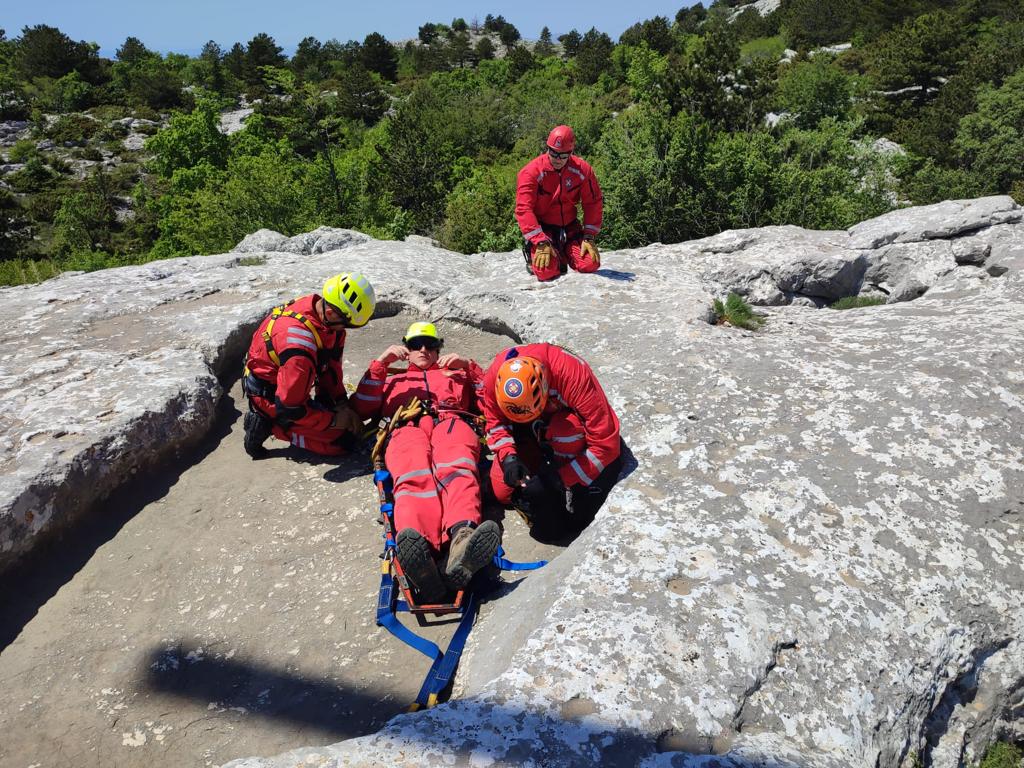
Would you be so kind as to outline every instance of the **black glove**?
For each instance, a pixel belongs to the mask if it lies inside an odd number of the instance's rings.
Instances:
[[[564,492],[565,488],[558,470],[552,463],[545,463],[541,468],[537,474],[541,479],[545,487],[551,492],[560,493]]]
[[[513,495],[513,501],[518,508],[535,514],[549,505],[550,489],[539,475],[532,475],[524,486],[518,486]]]
[[[528,467],[520,461],[516,454],[510,454],[502,460],[501,465],[504,482],[509,486],[516,489],[530,474]]]

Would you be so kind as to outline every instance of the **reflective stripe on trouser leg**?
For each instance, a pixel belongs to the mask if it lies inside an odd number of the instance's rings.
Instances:
[[[416,426],[406,426],[394,431],[389,441],[385,454],[385,464],[394,479],[394,514],[396,531],[411,527],[423,535],[436,550],[441,544],[441,503],[433,472],[430,466],[430,438],[424,430]]]
[[[478,465],[480,445],[477,435],[461,417],[440,422],[435,427],[431,438],[433,462],[442,504],[442,541],[447,537],[447,529],[458,522],[467,521],[479,524],[481,517],[481,498]]]

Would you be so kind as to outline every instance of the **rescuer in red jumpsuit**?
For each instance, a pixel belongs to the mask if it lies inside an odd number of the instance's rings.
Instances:
[[[328,278],[321,293],[305,296],[273,310],[257,329],[249,348],[242,384],[251,408],[244,418],[244,448],[253,459],[267,455],[263,443],[272,435],[293,445],[323,455],[341,455],[353,443],[362,426],[358,416],[349,405],[342,378],[342,364],[346,329],[365,325],[373,314],[375,303],[374,290],[366,278],[358,273],[345,273]]]
[[[601,190],[590,164],[572,154],[575,147],[575,139],[572,129],[565,124],[553,129],[548,137],[546,151],[523,167],[518,173],[515,212],[516,219],[525,239],[524,251],[533,274],[541,281],[554,280],[569,267],[581,272],[592,272],[600,268],[600,255],[595,242],[602,224],[603,206]],[[577,219],[577,204],[581,204],[583,211],[583,225]]]
[[[478,464],[481,448],[479,437],[470,422],[480,411],[480,389],[483,372],[474,361],[453,353],[439,356],[443,343],[433,323],[419,322],[411,324],[401,345],[393,345],[372,362],[359,383],[352,404],[362,418],[392,417],[415,397],[427,405],[428,410],[392,430],[385,451],[385,464],[394,482],[394,514],[398,560],[407,577],[428,602],[442,598],[446,585],[459,590],[466,586],[477,571],[490,562],[500,543],[500,527],[492,520],[481,522],[481,496]],[[388,373],[390,364],[403,359],[410,363],[405,371]],[[442,577],[436,564],[446,543],[449,550]]]
[[[541,343],[513,347],[502,352],[495,358],[484,377],[483,390],[487,445],[496,457],[489,477],[498,502],[515,505],[532,524],[531,534],[544,541],[580,531],[590,523],[617,480],[622,465],[620,424],[589,364],[556,345]]]

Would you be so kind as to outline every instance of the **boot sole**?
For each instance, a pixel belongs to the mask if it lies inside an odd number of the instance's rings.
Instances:
[[[449,582],[458,589],[465,588],[476,573],[491,561],[500,543],[500,528],[492,521],[487,521],[475,529],[466,547],[461,561],[449,562],[446,571],[446,576]]]
[[[429,550],[429,545],[420,535],[404,537],[400,533],[396,543],[398,561],[407,579],[424,600],[428,602],[436,602],[444,597],[446,591]]]

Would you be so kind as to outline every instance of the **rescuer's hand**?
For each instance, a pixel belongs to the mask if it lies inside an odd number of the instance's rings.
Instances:
[[[537,269],[546,269],[549,265],[554,255],[554,251],[550,241],[545,241],[535,247],[532,259],[533,266]]]
[[[581,249],[583,255],[590,258],[594,261],[595,265],[599,267],[601,262],[599,250],[593,240],[585,239],[582,244]]]

